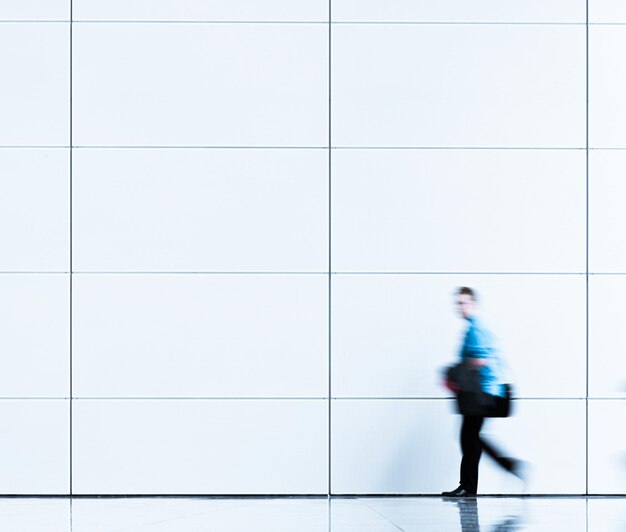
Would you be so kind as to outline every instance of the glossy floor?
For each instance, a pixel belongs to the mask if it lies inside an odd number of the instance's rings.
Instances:
[[[238,532],[253,530],[257,532],[338,532],[459,531],[463,532],[484,531],[622,531],[626,530],[626,497],[533,497],[523,498],[501,497],[480,497],[476,499],[445,500],[432,497],[368,497],[364,498],[241,498],[237,499],[207,498],[86,498],[73,499],[53,498],[0,498],[0,529],[15,532],[191,532],[211,531]]]

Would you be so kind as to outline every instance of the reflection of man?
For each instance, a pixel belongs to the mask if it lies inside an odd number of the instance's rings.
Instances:
[[[459,513],[461,529],[461,532],[480,532],[480,527],[477,500],[476,498],[462,498],[456,500],[456,505]],[[491,528],[492,532],[513,532],[516,530],[521,530],[523,522],[520,515],[510,515],[505,517]]]
[[[472,498],[468,499],[457,499],[456,503],[459,513],[461,529],[461,532],[480,532],[480,528],[478,510],[476,498]]]
[[[503,397],[505,392],[500,372],[500,367],[497,353],[491,335],[483,326],[477,316],[477,306],[475,293],[471,288],[463,287],[458,289],[456,305],[460,316],[467,321],[469,325],[465,334],[460,354],[460,358],[478,371],[481,391],[491,395]],[[462,458],[460,472],[460,486],[451,492],[442,492],[442,495],[455,497],[472,496],[477,494],[479,465],[480,458],[483,450],[493,458],[506,470],[520,476],[520,463],[516,460],[503,457],[490,445],[480,438],[480,431],[484,421],[484,416],[470,416],[464,415],[461,430],[461,440]]]

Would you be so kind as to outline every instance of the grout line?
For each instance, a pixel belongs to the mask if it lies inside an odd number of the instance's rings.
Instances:
[[[110,276],[117,275],[140,276],[190,276],[233,275],[237,276],[254,275],[258,276],[273,275],[288,275],[317,276],[321,275],[344,276],[438,276],[542,276],[625,276],[626,272],[604,272],[600,273],[570,272],[412,272],[408,271],[392,272],[381,272],[375,271],[367,272],[345,271],[339,272],[317,271],[287,272],[265,271],[134,271],[74,271],[0,271],[0,275],[72,275],[91,276],[95,275]]]
[[[411,493],[383,492],[381,493],[343,493],[329,496],[323,493],[296,493],[292,494],[278,493],[269,493],[265,494],[253,493],[243,494],[239,493],[225,494],[208,493],[204,494],[194,493],[148,493],[144,494],[130,493],[109,493],[105,494],[91,493],[82,493],[73,495],[52,493],[16,494],[0,494],[0,498],[13,499],[68,499],[68,501],[86,499],[166,499],[177,499],[220,500],[231,499],[236,500],[287,499],[311,499],[327,501],[337,500],[338,501],[353,500],[357,501],[373,499],[417,499],[421,500],[432,499],[442,500],[441,493]],[[478,494],[475,498],[485,500],[521,500],[546,500],[550,499],[571,500],[583,499],[588,500],[624,500],[624,494],[608,493],[602,493],[589,495],[566,493],[542,493],[532,494],[510,493],[504,494],[493,493],[489,494]]]
[[[25,400],[30,401],[69,401],[70,397],[68,396],[1,396],[0,401],[21,401]]]
[[[326,509],[327,515],[327,532],[332,532],[332,511],[331,496],[329,492],[327,495],[327,505]]]
[[[331,23],[335,25],[417,25],[422,26],[426,25],[445,26],[473,26],[478,25],[501,26],[585,26],[586,22],[565,22],[513,21],[338,21]]]
[[[333,22],[329,20],[194,20],[186,19],[174,20],[118,19],[84,19],[80,20],[48,19],[9,19],[0,20],[0,24],[65,24],[69,23],[84,24],[135,24],[164,25],[186,25],[190,24],[199,25],[279,25],[357,25],[370,26],[374,25],[381,26],[389,25],[424,26],[478,26],[482,25],[495,26],[585,26],[586,22],[542,21],[444,21],[440,20],[426,21],[398,21],[346,20]],[[625,25],[626,23],[597,22],[592,25]]]
[[[120,271],[81,271],[74,270],[70,271],[0,271],[0,275],[86,275],[157,275],[161,276],[174,275],[326,275],[340,276],[359,275],[385,276],[383,275],[428,276],[436,275],[447,276],[471,276],[476,275],[523,276],[624,276],[626,272],[604,272],[600,273],[570,272],[466,272],[396,271],[383,272],[377,271],[364,272],[350,271],[333,272],[325,271],[303,271],[299,272],[291,271]]]
[[[109,397],[87,396],[77,396],[72,399],[75,401],[168,401],[328,401],[327,396],[311,397],[296,397],[280,396],[276,397],[266,396],[257,397],[235,396],[223,396],[219,397],[205,396],[206,397],[198,396],[189,397],[181,396],[160,397],[148,396],[113,396]]]
[[[585,162],[586,190],[586,272],[585,280],[586,292],[586,320],[585,324],[586,330],[586,343],[585,347],[586,355],[586,392],[585,409],[586,421],[585,425],[586,475],[586,486],[585,493],[589,495],[589,0],[586,0],[586,17],[585,62],[586,82],[585,89],[586,93],[585,104],[586,125],[585,134],[586,141]]]
[[[296,493],[292,494],[282,493],[267,493],[263,494],[257,493],[201,493],[194,492],[190,493],[104,493],[79,493],[71,495],[66,494],[46,493],[42,494],[38,493],[32,494],[0,494],[0,498],[15,499],[67,499],[70,503],[74,500],[80,500],[95,499],[99,500],[124,499],[132,499],[136,500],[145,499],[182,499],[209,500],[239,500],[296,499],[309,499],[326,501],[328,498],[326,494],[318,493]],[[343,499],[349,497],[341,495],[335,498]],[[163,521],[155,523],[148,523],[148,526],[155,524],[162,523]],[[122,530],[119,527],[114,530]]]
[[[444,397],[412,396],[403,397],[397,396],[380,397],[376,396],[353,396],[330,397],[324,396],[315,397],[265,396],[260,397],[234,396],[193,396],[189,397],[181,396],[160,397],[148,396],[75,396],[71,397],[57,396],[0,396],[0,401],[70,401],[117,401],[121,400],[134,401],[253,401],[356,401],[452,401],[454,398]],[[587,401],[591,402],[602,401],[625,402],[626,397],[552,397],[518,396],[513,400],[520,401]]]
[[[43,19],[39,20],[19,19],[9,19],[7,20],[0,20],[0,24],[71,24],[71,20],[61,19],[51,19],[47,20]]]
[[[588,397],[587,400],[588,402],[599,401],[624,401],[626,400],[626,396],[622,396],[624,397]]]
[[[586,147],[535,147],[529,146],[525,147],[503,146],[333,146],[332,150],[403,150],[408,151],[412,150],[419,151],[465,151],[463,150],[472,151],[584,151]]]
[[[155,275],[159,276],[176,275],[262,275],[328,275],[329,271],[304,271],[300,272],[288,271],[99,271],[73,271],[74,274],[85,275]]]
[[[328,5],[328,451],[328,483],[327,492],[329,499],[332,493],[332,378],[332,0],[328,0]]]
[[[73,391],[73,286],[73,277],[72,273],[73,267],[73,151],[72,147],[73,141],[73,25],[72,21],[73,17],[73,0],[70,0],[70,37],[69,42],[70,46],[69,71],[70,78],[69,91],[69,153],[70,157],[69,166],[69,191],[70,195],[69,204],[69,265],[70,269],[69,276],[69,383],[70,387],[69,394],[69,478],[69,492],[71,496],[73,492],[73,405],[72,401]]]
[[[343,396],[341,397],[331,397],[331,401],[352,401],[356,400],[373,401],[452,401],[455,399],[451,397],[408,396],[406,397],[398,396],[389,396],[385,397],[375,396]],[[517,396],[512,400],[519,401],[528,401],[526,400],[541,401],[585,401],[586,397],[536,397],[532,396],[528,397],[522,396]],[[626,397],[622,399],[617,398],[614,400],[626,400]]]
[[[44,145],[0,145],[0,149],[36,149],[40,150],[59,149],[66,150],[70,148],[70,146],[54,145],[56,146]]]
[[[626,272],[589,272],[588,275],[591,276],[621,276],[626,275]]]
[[[136,24],[159,25],[222,25],[220,24],[229,25],[295,25],[328,25],[328,21],[324,20],[191,20],[187,19],[175,20],[143,20],[139,19],[129,20],[119,20],[111,19],[107,20],[91,19],[76,20],[76,24]]]
[[[260,150],[342,150],[346,151],[355,150],[422,151],[585,151],[586,147],[517,147],[487,146],[483,147],[473,146],[340,146],[243,146],[223,145],[219,146],[203,145],[165,145],[161,146],[153,145],[49,145],[0,145],[0,149],[67,149],[72,148],[76,150],[108,150],[112,149],[127,150]],[[626,147],[599,147],[588,149],[595,151],[615,151],[626,150]]]
[[[478,271],[472,272],[461,272],[445,271],[441,272],[425,271],[392,271],[386,272],[374,271],[368,272],[346,271],[340,272],[330,272],[334,275],[456,275],[454,276],[463,275],[494,275],[533,276],[545,276],[549,275],[562,276],[584,276],[586,272],[496,272],[492,271],[482,272]]]
[[[447,146],[389,146],[385,147],[377,146],[320,146],[208,146],[201,145],[187,146],[180,145],[158,146],[136,145],[117,146],[111,145],[72,145],[0,145],[0,150],[24,149],[39,150],[71,149],[76,150],[316,150],[325,151],[329,150],[354,151],[437,151],[600,151],[626,151],[626,147],[493,147],[469,147]]]
[[[429,146],[390,146],[386,147],[376,146],[322,146],[205,146],[201,145],[189,146],[176,145],[162,146],[131,145],[123,146],[104,145],[100,146],[36,145],[0,145],[0,150],[22,149],[27,150],[61,150],[65,149],[82,150],[251,150],[292,150],[347,151],[481,151],[588,151],[626,151],[626,147],[567,147],[463,147],[447,146],[443,147]]]
[[[70,271],[0,271],[0,275],[61,275],[65,276],[70,274]]]
[[[126,149],[131,150],[135,149],[150,150],[201,150],[205,149],[210,150],[321,150],[325,151],[328,150],[328,146],[255,146],[245,145],[241,146],[233,145],[220,145],[216,146],[212,145],[78,145],[73,148],[81,150],[86,149],[95,150],[118,149]]]

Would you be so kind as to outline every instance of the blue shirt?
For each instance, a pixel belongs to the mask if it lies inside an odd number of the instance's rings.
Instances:
[[[487,363],[479,369],[481,387],[483,391],[492,395],[505,396],[504,392],[498,354],[491,334],[474,315],[467,319],[469,326],[465,334],[460,354],[461,361],[470,358],[486,359]]]

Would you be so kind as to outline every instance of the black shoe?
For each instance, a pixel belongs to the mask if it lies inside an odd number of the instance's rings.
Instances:
[[[442,496],[447,497],[470,497],[475,496],[475,494],[471,493],[470,493],[461,486],[460,486],[455,489],[455,490],[447,492],[442,492]]]

